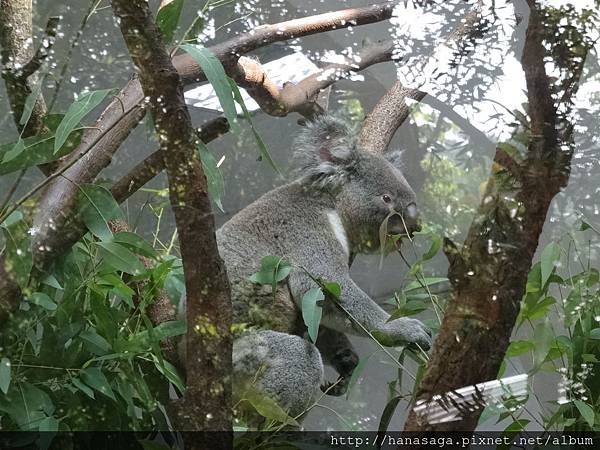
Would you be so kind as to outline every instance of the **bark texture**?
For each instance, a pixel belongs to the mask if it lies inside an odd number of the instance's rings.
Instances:
[[[120,19],[120,27],[133,61],[138,69],[143,92],[148,98],[169,180],[170,199],[176,221],[184,269],[187,295],[187,355],[186,367],[188,383],[183,399],[175,409],[178,429],[193,431],[231,431],[231,311],[230,290],[224,265],[217,250],[214,220],[206,183],[196,146],[196,137],[184,99],[181,79],[170,59],[146,2],[142,0],[112,0],[114,14]],[[190,442],[192,448],[228,448],[227,439],[219,440],[224,434],[204,435],[205,439],[215,438],[216,442],[202,442],[202,436],[195,442]]]
[[[63,231],[71,219],[74,211],[78,184],[92,182],[102,169],[109,165],[114,154],[132,130],[146,114],[143,105],[144,96],[138,79],[133,78],[107,107],[92,128],[87,129],[78,148],[63,160],[61,167],[67,167],[62,176],[52,180],[45,188],[39,201],[39,211],[34,221],[37,232],[33,248],[46,248],[44,252],[35,252],[35,260],[37,268],[46,268],[52,260],[74,244],[74,235]],[[327,31],[378,22],[391,18],[395,2],[388,2],[359,8],[352,8],[288,21],[276,24],[265,25],[211,47],[211,51],[220,59],[227,71],[236,65],[240,55],[275,42]],[[185,54],[173,57],[173,63],[185,85],[206,81],[206,77],[191,56]]]
[[[32,26],[32,0],[0,0],[0,34],[1,58],[3,66],[2,77],[5,81],[7,93],[16,125],[19,131],[25,137],[35,135],[44,128],[43,120],[46,114],[46,106],[42,95],[38,96],[33,108],[31,116],[25,128],[20,122],[27,96],[32,92],[38,80],[35,70],[28,69],[28,64],[35,65]]]
[[[476,217],[471,226],[463,246],[459,249],[447,242],[446,248],[450,263],[448,276],[454,288],[453,298],[449,304],[431,355],[426,373],[416,393],[417,398],[427,401],[437,394],[443,395],[459,388],[495,379],[504,356],[519,310],[527,278],[552,198],[568,183],[572,151],[564,149],[565,140],[557,131],[560,123],[544,64],[546,52],[542,42],[542,24],[536,2],[529,0],[530,12],[522,58],[522,66],[525,73],[531,126],[530,142],[523,160],[517,160],[498,148],[495,156],[492,171]],[[460,421],[431,425],[411,411],[405,426],[405,431],[429,432],[434,431],[473,431],[483,409],[475,407],[474,411],[464,411]]]

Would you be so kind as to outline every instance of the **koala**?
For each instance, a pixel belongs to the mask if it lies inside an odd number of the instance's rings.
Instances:
[[[235,323],[245,325],[247,330],[236,336],[233,347],[234,397],[241,398],[248,385],[273,399],[292,416],[300,415],[313,403],[324,383],[324,362],[332,366],[341,377],[337,390],[339,394],[359,361],[346,334],[363,335],[367,329],[385,346],[416,344],[426,350],[431,346],[431,333],[420,321],[410,318],[401,318],[388,322],[389,315],[354,283],[348,271],[355,254],[380,251],[379,229],[386,220],[389,234],[407,235],[419,230],[418,213],[415,194],[399,169],[400,156],[396,151],[384,156],[364,151],[358,146],[356,134],[345,121],[331,116],[321,116],[306,126],[295,141],[295,156],[299,169],[299,178],[267,193],[235,215],[217,231],[217,243],[230,279]],[[319,334],[315,345],[303,337],[306,331],[302,318],[301,301],[304,293],[317,285],[301,268],[320,279],[338,283],[341,287],[340,303],[352,318],[332,301],[325,301]],[[270,286],[260,286],[248,280],[259,268],[261,259],[269,255],[284,257],[295,268],[273,293]]]

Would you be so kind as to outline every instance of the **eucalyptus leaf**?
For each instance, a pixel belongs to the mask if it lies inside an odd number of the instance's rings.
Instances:
[[[99,368],[95,367],[90,367],[85,369],[80,372],[81,379],[89,386],[95,390],[116,401],[113,391],[108,380],[104,374]]]
[[[218,166],[216,160],[205,144],[200,141],[198,143],[198,152],[203,168],[204,175],[206,175],[208,191],[217,207],[224,213],[224,209],[222,203],[222,198],[224,194],[224,185],[225,187],[223,176]]]
[[[111,350],[111,346],[107,340],[98,334],[95,330],[91,329],[87,329],[80,333],[79,337],[90,345],[90,349],[94,354],[99,355],[104,355]]]
[[[55,131],[62,120],[64,116],[57,114],[50,114],[44,120],[45,125],[50,131],[42,134],[26,138],[21,141],[24,145],[23,149],[16,152],[14,143],[0,145],[0,175],[6,174],[53,161],[66,155],[75,149],[80,142],[82,134],[82,127],[74,128],[68,139],[57,153],[54,152]],[[13,152],[10,156],[6,156],[9,152]]]
[[[93,390],[79,379],[74,377],[71,381],[74,386],[89,397],[93,399],[95,399],[94,393]]]
[[[104,262],[114,269],[134,275],[137,275],[143,273],[145,269],[138,257],[123,245],[113,242],[98,242],[100,256],[103,258]]]
[[[38,81],[35,86],[25,100],[22,114],[20,119],[19,124],[25,127],[29,121],[35,105],[40,94],[42,86],[45,76],[40,76]]]
[[[586,403],[580,400],[573,400],[573,402],[583,418],[588,424],[592,429],[595,422],[595,413],[592,407]]]
[[[248,122],[256,142],[259,149],[259,156],[261,160],[264,159],[278,174],[282,174],[280,170],[273,159],[264,141],[256,129],[237,85],[233,80],[229,79],[229,81],[235,100],[241,107],[245,118]]]
[[[161,6],[156,15],[156,22],[163,36],[163,38],[166,43],[170,43],[173,41],[174,33],[177,27],[180,17],[184,2],[184,0],[172,0],[168,2],[162,2]]]
[[[53,417],[48,417],[40,421],[38,428],[40,432],[57,432],[59,428],[60,421]]]
[[[362,375],[367,366],[369,360],[374,353],[364,358],[360,359],[352,374],[348,384],[346,397],[347,399],[350,397],[351,391],[358,381]]]
[[[31,303],[40,306],[45,309],[52,311],[56,310],[58,306],[47,294],[40,292],[35,292],[27,299]]]
[[[263,394],[259,393],[254,390],[249,390],[244,396],[256,410],[260,415],[268,419],[273,420],[288,425],[299,426],[298,422],[287,414],[273,399]]]
[[[232,131],[237,132],[239,128],[237,121],[237,113],[229,79],[219,59],[207,48],[190,44],[186,44],[179,47],[189,54],[198,64],[201,68],[215,91]]]
[[[3,155],[2,164],[5,164],[13,160],[23,153],[25,149],[25,141],[21,138],[19,138],[12,148]]]
[[[0,226],[1,227],[5,238],[4,261],[7,272],[12,273],[18,285],[24,290],[29,283],[30,273],[33,266],[33,257],[31,249],[31,241],[30,230],[28,225],[19,211],[14,211]]]
[[[109,225],[110,220],[121,219],[123,215],[118,204],[110,192],[105,188],[101,186],[93,184],[83,184],[79,186],[80,194],[78,200],[79,213],[82,219],[89,231],[103,241],[108,241],[112,239],[113,235]]]
[[[560,246],[554,242],[552,242],[545,247],[542,253],[541,258],[541,285],[544,286],[550,277],[556,266],[558,262],[561,252]]]
[[[322,317],[322,305],[320,304],[325,298],[320,288],[311,288],[302,296],[302,315],[304,322],[307,327],[309,336],[312,342],[316,344],[321,319]]]
[[[10,386],[11,380],[11,363],[9,359],[4,356],[0,361],[0,390],[5,394],[7,394]]]
[[[54,144],[54,153],[58,152],[67,140],[70,134],[78,125],[83,118],[103,101],[106,96],[113,90],[111,89],[92,91],[79,95],[76,101],[70,105],[63,119],[57,129]]]
[[[140,254],[140,255],[155,259],[158,259],[158,254],[151,244],[141,236],[135,233],[127,231],[120,231],[122,232],[115,233],[113,237],[113,241],[125,246],[136,253]]]
[[[158,371],[164,375],[179,391],[181,393],[183,393],[185,389],[185,386],[175,367],[167,361],[163,360],[161,364],[158,358],[153,354],[153,360]]]

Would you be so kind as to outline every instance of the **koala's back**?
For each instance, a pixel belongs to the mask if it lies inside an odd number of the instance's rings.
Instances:
[[[247,278],[260,269],[261,259],[266,256],[281,256],[294,265],[306,265],[314,256],[316,250],[331,244],[331,240],[322,235],[327,232],[327,217],[325,212],[329,206],[324,199],[310,195],[298,183],[291,183],[269,192],[234,216],[217,231],[217,238],[220,254],[226,265],[232,289],[232,298],[235,323],[242,323],[259,328],[295,334],[303,326],[300,312],[291,294],[287,282],[280,283],[274,296],[270,286],[263,286],[250,282]]]

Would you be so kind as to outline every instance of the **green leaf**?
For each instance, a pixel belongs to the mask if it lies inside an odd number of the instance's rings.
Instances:
[[[56,310],[58,306],[47,294],[39,292],[35,292],[27,299],[31,303],[37,305],[47,310],[52,311]]]
[[[50,274],[41,282],[44,284],[59,290],[63,290],[63,288],[58,281],[54,275]]]
[[[113,268],[120,271],[134,275],[137,275],[143,273],[145,269],[138,257],[127,248],[114,242],[96,242],[99,247],[99,253],[105,262]]]
[[[534,368],[533,371],[540,367],[545,360],[549,350],[555,341],[555,336],[547,320],[536,325],[534,332],[533,342],[535,342],[535,345],[533,349],[533,364]]]
[[[112,239],[113,235],[110,229],[109,222],[115,219],[121,219],[123,216],[120,208],[110,191],[101,186],[92,184],[83,184],[79,186],[80,190],[80,195],[78,201],[79,214],[89,231],[103,241],[108,241]]]
[[[334,300],[339,301],[341,297],[342,289],[340,284],[335,282],[323,282],[321,287],[322,287],[324,293],[329,296]]]
[[[419,313],[428,309],[428,306],[421,300],[412,300],[407,302],[399,308],[392,312],[392,313],[388,319],[388,323],[399,318],[414,315]]]
[[[3,357],[0,361],[0,390],[5,394],[7,394],[11,381],[11,364],[9,358]]]
[[[79,378],[73,378],[71,381],[73,385],[89,397],[93,399],[95,399],[94,393],[92,389],[81,381]]]
[[[112,292],[122,299],[132,308],[134,307],[133,298],[135,291],[128,286],[119,276],[114,273],[107,273],[109,274],[104,274],[97,279],[96,282],[99,286],[105,286],[111,288]]]
[[[184,392],[185,388],[184,384],[178,373],[176,368],[166,360],[162,360],[162,365],[157,356],[152,355],[153,360],[158,371],[162,374],[178,389],[180,393]]]
[[[19,383],[13,383],[8,393],[0,404],[0,411],[6,412],[17,425],[19,429],[24,431],[37,430],[40,422],[47,417],[54,413],[55,407],[51,399],[46,392],[27,382],[21,382]]]
[[[402,290],[406,291],[410,291],[424,288],[424,286],[427,287],[438,284],[448,282],[448,278],[444,277],[426,277],[419,280],[412,281]]]
[[[186,290],[185,285],[182,274],[176,274],[172,272],[166,276],[164,285],[168,295],[170,299],[173,304],[178,305],[182,297],[186,294]]]
[[[208,191],[217,207],[224,212],[224,209],[222,203],[222,198],[224,194],[224,180],[221,172],[217,165],[217,161],[209,151],[205,144],[200,141],[198,143],[198,150],[204,173],[207,179]]]
[[[29,233],[29,227],[22,215],[19,211],[14,211],[0,226],[5,237],[5,242],[4,261],[7,272],[13,274],[18,285],[23,289],[27,287],[33,265],[33,258],[31,250],[31,239]]]
[[[321,304],[325,298],[320,288],[311,288],[302,296],[302,315],[304,322],[307,327],[309,336],[312,342],[316,344],[321,319],[322,317],[322,308]]]
[[[270,154],[267,147],[262,138],[256,129],[252,121],[251,116],[245,104],[238,87],[233,80],[229,79],[229,81],[235,100],[241,107],[245,118],[249,124],[259,149],[259,156],[260,160],[266,160],[269,165],[279,174],[281,173],[275,162]]]
[[[24,103],[23,111],[20,119],[19,124],[25,126],[29,121],[38,97],[41,91],[42,86],[45,76],[40,76],[38,81],[36,85],[32,90],[32,91],[27,97]]]
[[[95,390],[116,401],[115,397],[110,384],[104,374],[99,368],[95,367],[90,367],[81,371],[80,375],[82,379],[87,385],[91,387]]]
[[[512,357],[519,356],[530,351],[535,347],[532,341],[520,340],[518,341],[512,341],[509,346],[506,352],[506,357]]]
[[[545,285],[557,264],[560,257],[561,249],[554,241],[546,246],[542,253],[541,258],[541,284],[542,288]]]
[[[532,321],[546,316],[549,312],[550,306],[556,303],[556,299],[552,297],[546,297],[535,304],[531,307],[526,307],[523,312],[522,319],[528,319]]]
[[[57,432],[59,428],[60,421],[53,417],[48,417],[40,421],[38,428],[40,432]]]
[[[113,239],[114,242],[121,244],[138,254],[154,259],[158,259],[158,254],[154,248],[144,238],[137,234],[132,232],[126,231],[120,231],[122,232],[115,233]]]
[[[539,292],[542,288],[541,277],[542,279],[541,272],[541,264],[537,261],[532,267],[528,275],[526,287],[526,293],[532,293]]]
[[[106,354],[111,350],[111,346],[107,340],[98,334],[92,329],[87,329],[80,333],[79,337],[90,345],[90,351],[95,354],[101,356]]]
[[[3,164],[7,163],[13,160],[23,153],[22,152],[25,150],[25,141],[21,138],[20,138],[9,151],[5,152],[2,161]]]
[[[67,142],[63,145],[58,153],[54,152],[55,131],[64,116],[57,114],[50,114],[43,120],[50,131],[39,135],[26,138],[22,140],[24,147],[22,150],[16,151],[14,143],[0,145],[0,175],[6,174],[56,160],[68,154],[79,145],[82,134],[82,128],[76,128],[71,134]],[[16,145],[21,145],[18,141]]]
[[[511,424],[506,427],[504,431],[508,433],[517,433],[523,430],[528,423],[530,423],[530,421],[526,419],[520,419],[513,421]]]
[[[266,256],[262,258],[260,271],[250,276],[249,280],[258,284],[271,284],[274,290],[277,283],[284,280],[288,276],[292,269],[292,266],[283,258],[275,256]]]
[[[441,247],[442,243],[442,237],[436,234],[432,234],[431,237],[431,243],[430,247],[427,252],[423,255],[421,259],[422,261],[426,261],[432,259],[439,251]]]
[[[169,337],[180,336],[185,334],[187,330],[187,326],[185,322],[180,320],[174,320],[170,321],[164,322],[156,326],[153,330],[154,336],[157,340],[161,340]]]
[[[579,411],[581,415],[591,428],[593,428],[595,421],[595,414],[593,408],[585,402],[578,400],[573,400],[573,402]]]
[[[237,113],[229,79],[220,61],[209,49],[202,47],[189,44],[184,44],[180,48],[189,54],[198,64],[201,68],[215,91],[227,119],[233,131],[238,131],[237,118]]]
[[[191,42],[198,43],[198,35],[203,31],[205,22],[203,14],[198,14],[188,29],[185,35],[184,40],[187,42]]]
[[[378,428],[379,433],[384,433],[387,431],[392,418],[397,407],[402,398],[401,396],[395,396],[387,403],[383,411]]]
[[[298,422],[287,414],[273,399],[251,389],[245,393],[244,398],[247,399],[260,415],[268,419],[276,421],[288,425],[299,426]]]
[[[590,339],[599,340],[600,340],[600,328],[595,328],[591,330],[588,336]]]
[[[107,95],[113,90],[111,89],[104,90],[92,91],[79,95],[78,99],[70,105],[64,117],[56,131],[54,146],[54,153],[58,152],[66,141],[70,134],[84,117],[102,102]]]
[[[163,4],[157,13],[156,18],[156,22],[163,36],[164,41],[168,44],[173,41],[174,33],[178,24],[184,2],[184,0],[171,0],[170,2]]]
[[[350,395],[352,389],[356,384],[362,375],[367,366],[369,360],[374,353],[373,353],[365,358],[360,358],[359,362],[352,373],[351,377],[348,384],[346,398],[348,399]]]

